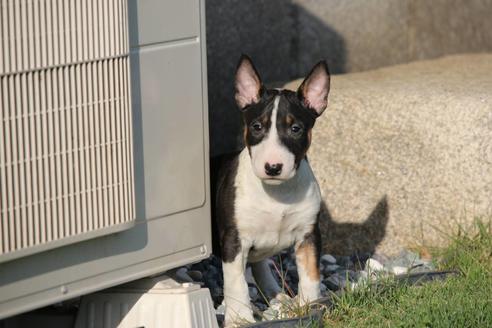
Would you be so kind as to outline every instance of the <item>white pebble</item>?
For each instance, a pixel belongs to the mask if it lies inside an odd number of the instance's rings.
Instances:
[[[408,269],[404,267],[398,266],[396,266],[392,268],[392,270],[395,275],[399,275],[406,274],[408,271]]]
[[[288,302],[292,300],[290,296],[284,293],[278,293],[275,297],[275,298],[271,300],[271,304],[282,303]]]
[[[220,304],[215,311],[216,314],[219,315],[224,315],[225,313],[225,306],[222,302],[221,306]]]
[[[384,266],[381,263],[374,259],[370,258],[371,259],[368,259],[365,266],[365,270],[369,272],[375,272],[382,271],[384,270]]]
[[[359,283],[355,282],[349,282],[349,283],[347,287],[349,290],[354,291],[355,289],[359,287]]]
[[[275,320],[279,318],[279,311],[278,309],[274,309],[271,307],[270,307],[262,313],[264,320],[269,321]]]
[[[367,271],[363,270],[361,271],[359,271],[358,274],[359,274],[358,281],[363,281],[367,280],[369,276]]]

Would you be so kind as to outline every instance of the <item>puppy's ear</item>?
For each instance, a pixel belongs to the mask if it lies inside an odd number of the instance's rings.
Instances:
[[[244,109],[248,105],[256,103],[260,100],[260,95],[262,88],[262,83],[260,78],[251,60],[248,56],[243,54],[241,57],[236,70],[235,79],[235,99],[240,109]]]
[[[319,115],[321,115],[327,106],[327,100],[330,87],[330,75],[328,66],[326,61],[322,60],[316,64],[297,90],[298,96],[305,106],[314,110]]]

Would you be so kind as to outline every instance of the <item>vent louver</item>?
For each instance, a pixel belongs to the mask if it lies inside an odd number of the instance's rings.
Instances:
[[[132,141],[131,124],[128,29],[127,22],[127,0],[71,0],[1,1],[0,19],[0,262],[56,246],[124,229],[134,222]]]

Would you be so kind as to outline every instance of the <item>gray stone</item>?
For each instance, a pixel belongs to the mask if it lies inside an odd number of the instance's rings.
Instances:
[[[327,288],[333,291],[335,291],[339,290],[348,286],[349,281],[346,276],[341,275],[337,274],[334,274],[323,281],[323,284],[325,284]]]
[[[492,211],[492,92],[492,55],[486,54],[448,56],[441,59],[411,63],[367,72],[333,76],[328,108],[318,120],[313,130],[312,145],[308,155],[321,188],[324,200],[324,212],[320,223],[324,240],[324,251],[333,254],[378,251],[392,256],[402,249],[418,244],[433,246],[442,245],[448,239],[446,235],[455,231],[459,225],[466,227],[471,225],[475,217],[488,217]],[[297,81],[288,86],[294,90],[301,81]]]
[[[327,273],[326,274],[334,272],[338,270],[339,268],[340,270],[340,266],[336,264],[331,264],[333,265],[326,265],[324,268],[323,272]]]
[[[195,281],[203,281],[203,276],[202,272],[195,270],[190,270],[186,273]]]
[[[336,258],[333,256],[329,254],[325,254],[321,256],[321,263],[325,264],[336,264]]]
[[[193,282],[193,279],[188,275],[187,271],[188,271],[186,267],[182,267],[177,270],[176,269],[175,275],[176,279],[180,282]]]

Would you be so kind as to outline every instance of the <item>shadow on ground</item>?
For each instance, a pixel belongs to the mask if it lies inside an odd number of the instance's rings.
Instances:
[[[389,219],[389,208],[386,194],[379,201],[365,221],[361,223],[339,223],[334,220],[324,200],[321,205],[320,226],[323,244],[323,253],[342,255],[348,255],[361,254],[372,255],[376,250],[376,248],[383,239],[386,233],[386,229]]]

